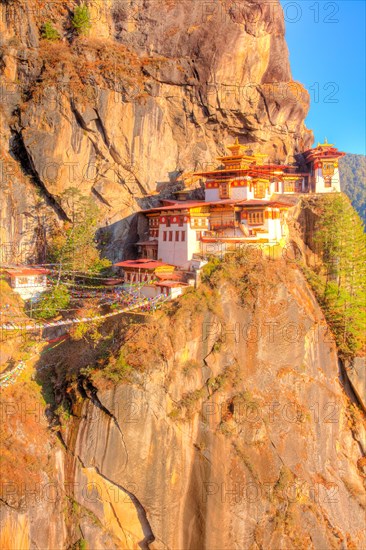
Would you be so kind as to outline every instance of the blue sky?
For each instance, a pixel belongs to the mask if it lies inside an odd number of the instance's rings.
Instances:
[[[352,153],[365,153],[365,52],[366,48],[365,39],[366,16],[364,0],[299,0],[295,1],[280,0],[284,9],[286,28],[286,38],[290,53],[290,63],[294,80],[300,81],[310,93],[311,101],[310,111],[306,121],[307,127],[313,130],[315,137],[315,144],[327,137],[330,143],[334,143],[341,150]]]

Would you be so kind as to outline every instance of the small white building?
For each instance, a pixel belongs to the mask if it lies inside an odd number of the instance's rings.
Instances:
[[[184,289],[190,285],[179,280],[179,275],[175,273],[175,266],[155,260],[151,260],[144,258],[135,260],[126,260],[115,264],[115,266],[123,270],[124,278],[124,287],[127,292],[150,299],[163,295],[168,298],[173,299],[181,295]]]
[[[158,294],[164,295],[164,296],[173,300],[181,295],[184,291],[184,290],[190,286],[189,284],[179,281],[162,280],[154,285],[158,290]]]
[[[306,163],[309,169],[309,192],[321,193],[340,192],[339,161],[346,154],[336,149],[333,144],[328,144],[326,140],[324,144],[320,144],[315,148],[306,151],[303,155]]]
[[[47,275],[49,271],[43,268],[38,268],[25,267],[21,268],[18,268],[6,270],[5,273],[6,278],[12,289],[20,295],[23,300],[33,299],[37,299],[41,294],[47,290]]]

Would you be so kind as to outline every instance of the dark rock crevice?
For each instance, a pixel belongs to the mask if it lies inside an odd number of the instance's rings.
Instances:
[[[111,419],[114,423],[121,436],[122,441],[123,445],[126,455],[126,466],[129,460],[128,451],[122,430],[118,421],[117,417],[103,405],[99,398],[97,394],[98,390],[94,387],[90,380],[84,379],[81,383],[84,389],[84,393],[85,397],[89,399],[96,408],[100,410]]]
[[[346,367],[345,361],[339,357],[338,364],[339,362],[339,376],[344,390],[347,395],[351,401],[355,404],[365,413],[366,413],[365,405],[362,400],[361,396],[358,393],[353,383],[348,374],[347,369],[354,369],[352,362]]]
[[[95,189],[95,187],[94,186],[91,190],[92,194],[96,195],[95,196],[101,203],[110,208],[112,208],[111,204]]]
[[[12,137],[10,151],[13,156],[19,163],[23,171],[26,175],[30,176],[31,180],[35,186],[41,193],[44,198],[48,206],[50,206],[61,220],[70,222],[70,220],[63,208],[52,194],[48,190],[45,184],[42,180],[26,147],[21,130],[12,130]]]

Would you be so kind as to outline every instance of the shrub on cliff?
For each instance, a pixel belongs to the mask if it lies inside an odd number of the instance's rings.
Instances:
[[[203,266],[202,273],[202,282],[210,282],[211,279],[213,274],[222,267],[222,260],[218,257],[213,256],[209,259],[208,263]]]
[[[53,27],[52,23],[48,21],[43,25],[41,33],[42,37],[43,38],[50,41],[55,41],[60,39],[60,36],[57,30]]]
[[[123,350],[122,349],[116,359],[114,356],[110,357],[108,364],[104,367],[103,374],[106,379],[113,382],[117,382],[128,381],[132,372],[133,368],[126,360]]]
[[[88,30],[91,28],[90,13],[89,8],[84,4],[76,7],[74,13],[72,20],[72,25],[76,31],[79,35],[83,34],[87,34]]]
[[[33,316],[38,319],[46,319],[54,317],[63,309],[67,308],[70,302],[70,296],[67,287],[61,285],[53,287],[51,291],[44,294],[40,299],[37,304],[37,306],[33,313]]]

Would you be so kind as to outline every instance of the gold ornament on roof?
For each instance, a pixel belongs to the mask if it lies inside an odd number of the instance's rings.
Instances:
[[[240,154],[241,151],[243,147],[244,146],[239,143],[238,137],[237,136],[233,145],[227,146],[227,150],[228,149],[232,152],[233,156]]]
[[[329,145],[328,140],[325,136],[324,143],[322,144],[318,143],[318,147],[334,147],[334,144],[330,144]]]

